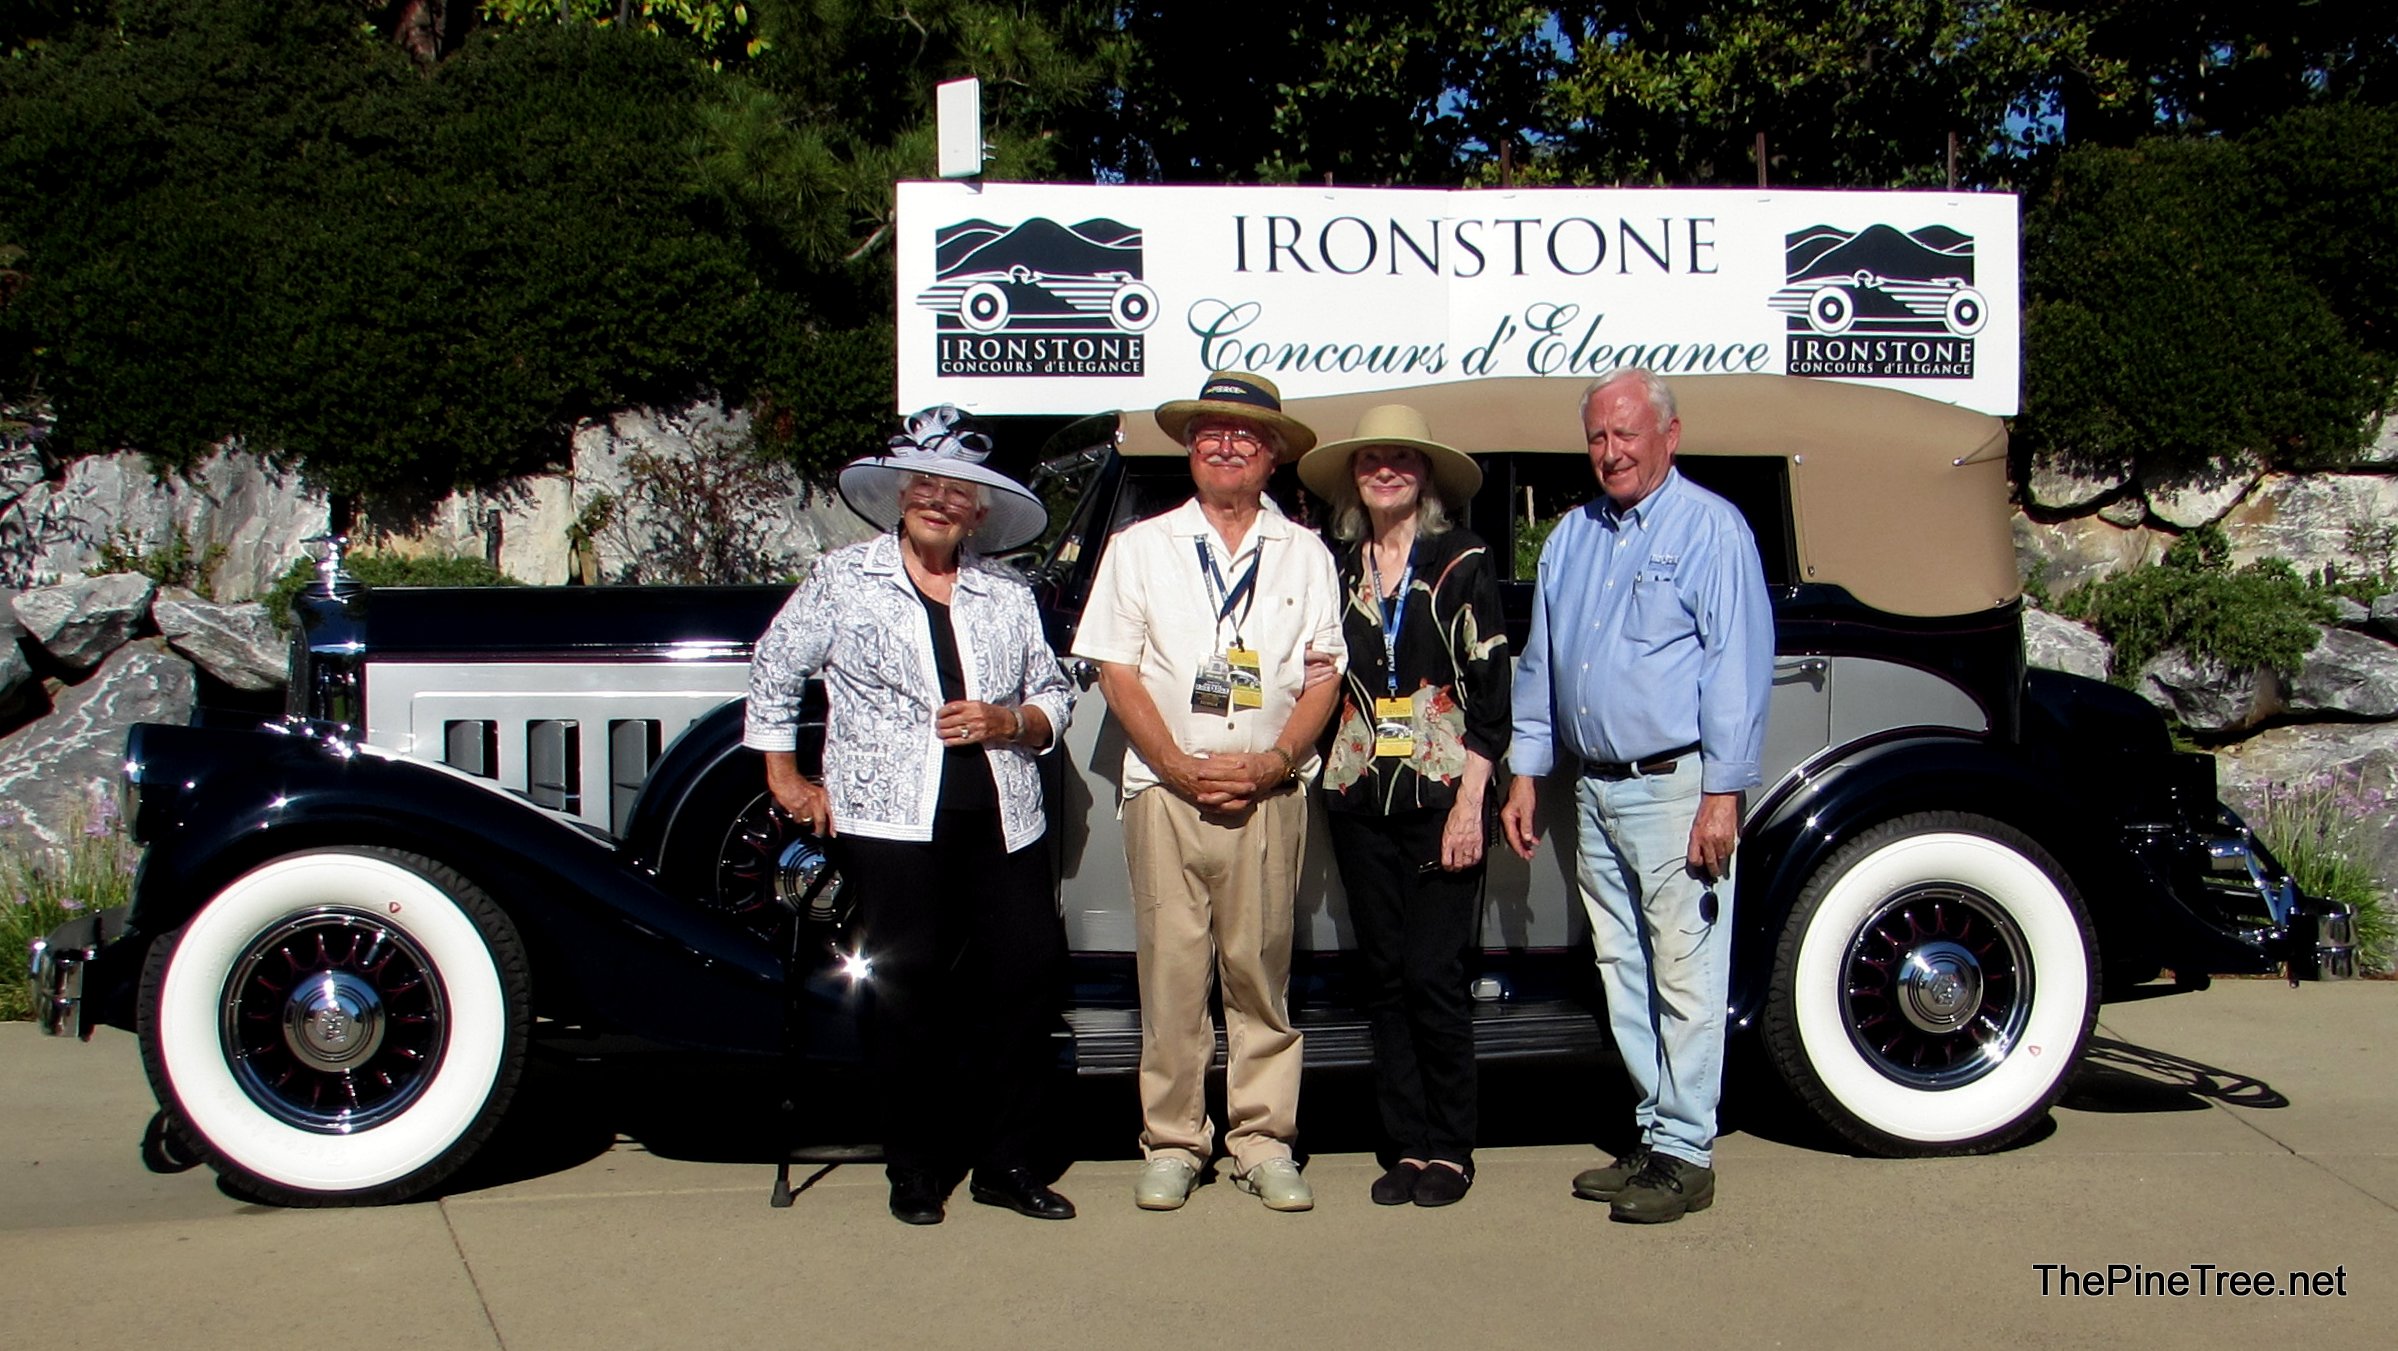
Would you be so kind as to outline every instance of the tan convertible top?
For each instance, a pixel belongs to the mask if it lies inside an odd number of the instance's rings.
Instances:
[[[1788,460],[1799,574],[1803,580],[1841,585],[1869,606],[1906,615],[1958,615],[2009,603],[2020,593],[2010,528],[2004,424],[1992,416],[1896,391],[1785,376],[1725,375],[1671,378],[1682,421],[1682,455],[1778,456]],[[1292,400],[1286,409],[1329,440],[1347,435],[1361,412],[1380,403],[1404,402],[1424,412],[1436,437],[1469,453],[1536,452],[1585,455],[1576,398],[1586,381],[1542,377],[1496,377],[1409,389]],[[1120,446],[1129,455],[1181,455],[1145,409],[1119,415]]]

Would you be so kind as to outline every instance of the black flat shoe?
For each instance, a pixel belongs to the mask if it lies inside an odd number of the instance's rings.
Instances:
[[[1374,1204],[1385,1206],[1406,1205],[1413,1199],[1418,1180],[1424,1170],[1420,1165],[1402,1161],[1394,1165],[1374,1181],[1370,1188],[1370,1197]]]
[[[913,1225],[932,1225],[941,1223],[944,1218],[944,1190],[932,1175],[920,1173],[912,1173],[891,1178],[890,1208],[894,1217],[905,1223]]]
[[[1074,1219],[1076,1211],[1072,1203],[1044,1184],[1028,1170],[1018,1167],[991,1174],[977,1172],[970,1185],[970,1197],[977,1203],[1007,1208],[1027,1217],[1046,1220]]]
[[[1471,1172],[1461,1172],[1444,1164],[1436,1162],[1424,1168],[1416,1180],[1411,1199],[1419,1207],[1437,1207],[1453,1204],[1465,1196],[1472,1183]]]

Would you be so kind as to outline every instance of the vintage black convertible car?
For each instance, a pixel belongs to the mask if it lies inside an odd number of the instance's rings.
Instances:
[[[126,754],[127,817],[146,850],[129,909],[64,927],[34,954],[50,1030],[134,1029],[161,1107],[183,1139],[238,1191],[286,1205],[388,1201],[431,1188],[477,1150],[506,1108],[535,1041],[789,1058],[796,1069],[855,1058],[873,956],[855,947],[839,877],[764,796],[758,760],[738,745],[747,656],[783,589],[364,590],[331,566],[298,605],[289,719],[268,725],[137,727]],[[2101,997],[2171,972],[2190,985],[2212,972],[2351,973],[2350,916],[2304,895],[2216,796],[2211,758],[2174,751],[2160,716],[2128,692],[2025,665],[1999,421],[1903,394],[1777,377],[1680,379],[1684,470],[1740,505],[1760,540],[1779,624],[1765,786],[1748,801],[1735,904],[1734,1036],[1753,1036],[1792,1093],[1856,1148],[1889,1155],[1969,1152],[2004,1146],[2042,1119],[2082,1055]],[[1130,1069],[1139,1037],[1125,871],[1113,810],[1122,733],[1090,690],[1052,767],[1053,847],[1076,981],[1060,1055],[1081,1073]],[[1480,1051],[1492,1057],[1592,1050],[1604,1041],[1561,808],[1533,865],[1501,851],[1488,870],[1475,994]],[[1140,413],[1089,419],[1064,433],[1036,477],[1059,510],[1051,537],[1026,562],[1062,651],[1111,532],[1188,495],[1180,452]],[[1571,381],[1483,380],[1408,392],[1438,431],[1487,467],[1469,522],[1508,559],[1540,506],[1590,493]],[[1347,922],[1326,848],[1312,851],[1303,890],[1292,998],[1312,1065],[1362,1062],[1369,1042],[1347,996]],[[1383,395],[1296,401],[1313,426],[1340,429]],[[1512,637],[1528,622],[1529,582],[1507,585]]]

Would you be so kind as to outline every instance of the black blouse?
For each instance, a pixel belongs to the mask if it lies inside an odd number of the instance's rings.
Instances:
[[[1375,757],[1374,700],[1389,697],[1382,626],[1362,540],[1340,553],[1344,636],[1350,656],[1343,698],[1325,763],[1323,781],[1332,810],[1379,813],[1452,808],[1469,750],[1501,764],[1511,732],[1510,669],[1496,568],[1485,543],[1468,531],[1452,529],[1440,535],[1418,538],[1395,650],[1399,694],[1412,702],[1413,751],[1405,757]]]
[[[938,811],[996,810],[998,800],[985,746],[979,743],[945,746]],[[936,674],[943,702],[953,702],[965,698],[964,674],[949,605],[937,602],[917,587],[916,592],[926,611],[934,655]]]

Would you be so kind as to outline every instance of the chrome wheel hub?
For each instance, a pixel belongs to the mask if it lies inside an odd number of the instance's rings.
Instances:
[[[296,1058],[325,1070],[339,1070],[372,1056],[381,1045],[384,1025],[382,999],[373,987],[348,971],[334,971],[302,981],[286,1003],[284,1019],[285,1041]]]
[[[1914,949],[1903,961],[1897,977],[1897,1005],[1912,1024],[1925,1032],[1946,1033],[1958,1030],[1982,1007],[1983,983],[1979,962],[1973,953],[1953,942],[1933,941]]]

